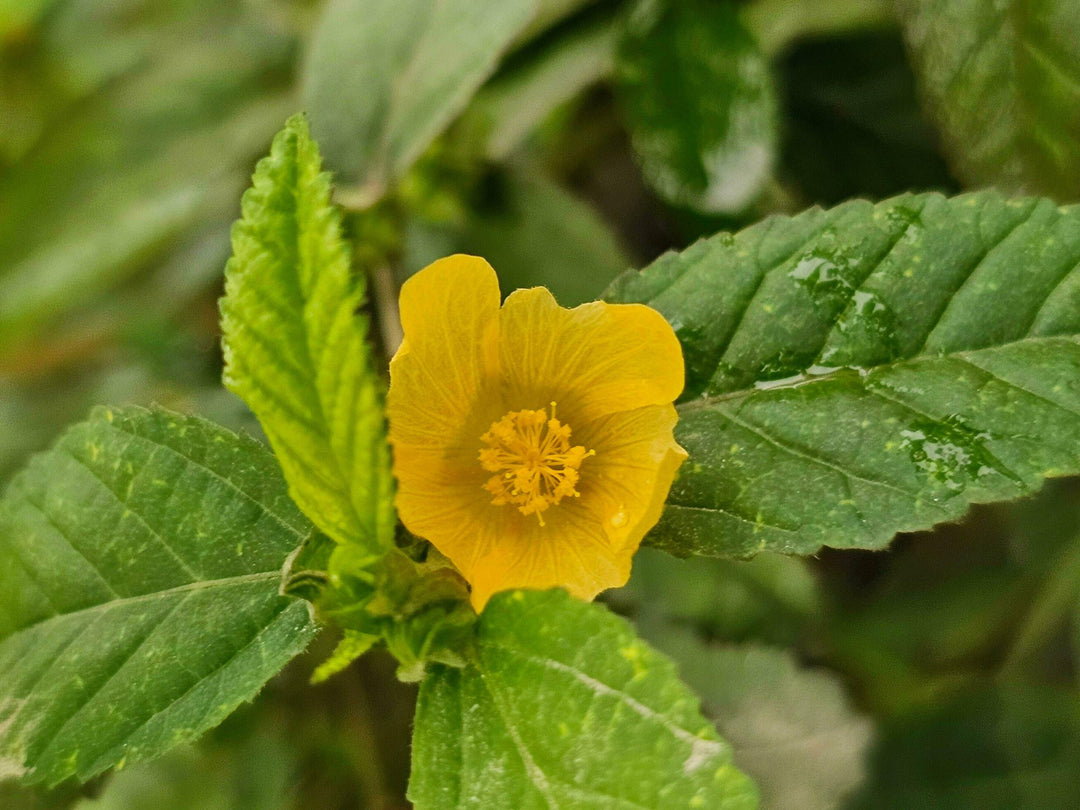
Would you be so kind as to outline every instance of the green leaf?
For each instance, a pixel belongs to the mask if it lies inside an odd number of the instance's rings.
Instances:
[[[889,722],[871,760],[872,782],[849,807],[860,810],[1039,810],[1080,806],[1080,700],[1074,692],[1032,687],[998,687],[982,686]]]
[[[759,785],[763,805],[771,810],[831,810],[842,805],[841,800],[862,783],[866,770],[864,760],[873,736],[871,720],[855,712],[836,677],[825,671],[800,667],[790,652],[768,647],[724,647],[707,645],[690,633],[666,622],[643,626],[644,637],[677,662],[686,682],[703,696],[706,713],[717,721],[718,730],[733,746],[735,763]]]
[[[811,554],[821,546],[880,548],[897,532],[922,529],[960,517],[971,503],[1008,500],[1033,492],[1046,477],[1080,473],[1080,211],[1033,198],[1008,200],[990,192],[947,199],[936,194],[904,196],[876,205],[857,200],[828,211],[813,209],[795,217],[774,217],[735,235],[721,234],[677,254],[666,254],[642,273],[626,275],[609,290],[611,300],[646,302],[668,317],[683,345],[689,380],[675,437],[690,452],[651,542],[678,553],[748,555],[764,549]]]
[[[577,601],[562,592],[515,592],[496,595],[480,617],[474,664],[464,669],[436,667],[422,685],[415,728],[410,798],[419,810],[502,807],[524,810],[558,808],[650,808],[708,808],[715,810],[756,807],[756,792],[751,782],[732,765],[730,748],[698,713],[698,700],[678,681],[673,664],[637,640],[630,626],[601,607]]]
[[[682,0],[670,3],[653,0],[643,4],[633,18],[618,53],[616,72],[633,141],[647,180],[669,201],[708,213],[735,213],[754,201],[771,175],[777,143],[776,99],[766,58],[743,25],[732,3],[707,0]]]
[[[956,171],[968,184],[997,186],[1049,194],[1068,201],[1080,198],[1080,6],[1072,0],[899,0],[896,5],[904,27],[909,49],[929,111],[936,120]]]
[[[217,725],[307,645],[315,630],[306,602],[279,597],[280,571],[287,554],[304,538],[309,526],[290,501],[273,457],[259,444],[196,418],[132,408],[119,411],[98,409],[89,421],[76,426],[13,480],[0,505],[0,548],[10,564],[0,568],[0,660],[5,676],[0,685],[0,776],[54,784],[72,776],[85,780],[109,768],[152,757]]]
[[[0,175],[0,357],[38,335],[72,328],[72,313],[115,304],[118,287],[126,291],[153,269],[187,282],[181,294],[153,297],[154,310],[183,305],[220,279],[220,253],[227,249],[226,229],[253,162],[297,102],[287,81],[296,43],[295,35],[236,0],[202,0],[163,4],[147,0],[103,3],[58,3],[43,16],[40,28],[27,45],[58,85],[48,103],[51,111],[20,158]],[[145,307],[101,314],[92,324],[90,344],[102,333],[114,333]]]
[[[431,0],[330,0],[316,29],[303,76],[302,102],[312,117],[314,134],[325,152],[329,166],[349,185],[357,186],[362,202],[377,199],[391,182],[399,178],[463,108],[477,88],[494,71],[499,57],[535,15],[537,0],[509,0],[493,3],[482,0],[448,3]]]
[[[367,343],[367,318],[357,313],[364,299],[364,280],[353,277],[337,210],[330,205],[330,177],[321,171],[319,152],[302,117],[293,117],[274,141],[270,155],[258,164],[251,189],[243,196],[242,217],[233,231],[233,255],[226,269],[226,294],[221,303],[226,386],[243,398],[257,415],[282,466],[293,499],[321,530],[341,543],[356,543],[374,555],[392,546],[395,518],[392,502],[392,481],[382,413],[380,382],[372,367],[371,350]]]
[[[576,97],[590,86],[607,77],[614,70],[614,54],[621,18],[605,11],[603,15],[590,15],[553,40],[541,42],[536,51],[514,61],[513,66],[501,71],[479,91],[470,109],[470,114],[480,119],[486,131],[484,151],[488,158],[498,161],[505,160],[543,120],[561,105]]]

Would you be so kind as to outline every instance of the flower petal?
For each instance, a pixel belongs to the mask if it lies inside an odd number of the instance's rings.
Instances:
[[[391,443],[430,447],[445,446],[456,440],[486,390],[496,385],[498,363],[497,352],[498,313],[500,296],[496,273],[484,259],[457,254],[435,262],[406,281],[401,290],[400,306],[404,340],[390,364],[391,384],[387,399]]]
[[[596,453],[583,468],[579,488],[581,494],[571,507],[589,510],[593,520],[603,526],[613,547],[620,552],[634,554],[644,536],[657,522],[678,468],[687,457],[687,452],[674,440],[673,431],[679,415],[672,404],[664,404],[606,415],[582,426],[577,435],[578,440],[586,442]]]
[[[501,410],[497,379],[498,281],[492,268],[482,258],[454,256],[436,262],[410,278],[402,288],[400,306],[405,339],[390,365],[391,383],[387,398],[389,438],[394,450],[394,468],[398,483],[396,503],[401,520],[409,530],[443,548],[439,540],[444,525],[458,525],[477,501],[486,506],[491,497],[481,489],[487,475],[478,462],[479,437]]]
[[[685,381],[681,348],[671,327],[657,311],[642,305],[616,305],[594,302],[571,309],[560,308],[546,288],[534,288],[515,292],[508,297],[500,313],[500,356],[504,397],[515,407],[542,407],[555,400],[570,424],[595,419],[605,414],[672,402],[681,392]]]

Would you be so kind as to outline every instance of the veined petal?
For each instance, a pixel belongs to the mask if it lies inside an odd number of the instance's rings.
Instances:
[[[685,381],[681,348],[671,327],[657,311],[643,305],[613,305],[595,301],[572,309],[561,308],[545,287],[517,291],[508,297],[500,313],[499,340],[500,362],[505,399],[519,407],[542,407],[555,400],[571,425],[612,413],[671,402],[681,393]]]
[[[391,362],[391,383],[387,399],[391,443],[429,447],[446,446],[458,440],[466,423],[488,391],[495,386],[498,366],[497,340],[500,293],[495,272],[484,259],[457,254],[434,263],[406,281],[400,293],[400,313],[405,339]]]
[[[478,613],[495,592],[517,588],[544,589],[562,587],[578,598],[590,600],[603,590],[625,584],[630,574],[632,553],[612,548],[600,524],[580,510],[558,508],[549,510],[550,517],[542,527],[534,515],[525,516],[508,507],[493,507],[495,514],[478,521],[471,534],[463,531],[459,536],[461,544],[469,546],[458,566],[472,587],[471,601]]]
[[[671,403],[606,415],[582,426],[577,435],[597,452],[580,483],[581,496],[571,507],[589,510],[593,520],[603,526],[614,548],[633,555],[644,536],[657,522],[678,469],[688,454],[674,439],[673,431],[679,415]]]

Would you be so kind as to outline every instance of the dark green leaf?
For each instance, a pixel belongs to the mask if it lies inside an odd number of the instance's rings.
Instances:
[[[955,185],[939,152],[936,135],[921,113],[914,79],[897,31],[867,33],[857,37],[814,40],[796,45],[781,63],[786,116],[783,162],[784,174],[795,182],[804,199],[833,204],[857,196],[883,197],[909,190],[952,190]]]
[[[102,410],[64,435],[52,451],[37,457],[11,484],[0,504],[0,547],[7,562],[0,570],[0,663],[5,674],[0,686],[0,776],[54,784],[68,777],[86,779],[109,768],[154,756],[217,725],[307,645],[315,630],[306,603],[279,597],[280,571],[286,556],[303,538],[309,527],[288,497],[274,458],[260,445],[199,419],[133,408],[120,411]]]
[[[929,110],[937,122],[957,173],[972,185],[994,184],[1002,187],[1049,194],[1068,201],[1080,199],[1080,5],[1073,0],[897,0],[897,8],[904,25],[910,52]]]
[[[479,620],[476,662],[465,669],[435,668],[421,688],[414,740],[414,766],[409,795],[419,810],[504,807],[526,810],[577,808],[592,810],[690,808],[756,808],[755,787],[731,764],[731,750],[699,714],[697,699],[678,681],[673,664],[636,639],[631,627],[599,606],[578,602],[562,592],[515,592],[495,596]]]
[[[258,417],[281,463],[294,500],[320,529],[339,542],[356,543],[374,556],[392,545],[395,520],[392,502],[392,480],[381,405],[381,384],[373,368],[367,337],[367,318],[357,312],[364,299],[365,284],[351,274],[348,248],[341,235],[339,213],[330,205],[330,182],[303,118],[295,116],[275,139],[270,155],[258,164],[251,189],[243,196],[243,215],[233,231],[233,255],[226,269],[226,294],[221,303],[226,385],[245,400]]]
[[[767,60],[740,20],[732,3],[707,0],[681,0],[672,3],[652,2],[642,4],[632,20],[619,51],[616,70],[633,141],[648,181],[669,201],[708,213],[735,213],[753,202],[770,176],[777,142],[776,102]]]
[[[896,532],[921,529],[960,517],[971,503],[1012,499],[1033,492],[1046,477],[1080,473],[1080,211],[1036,199],[1006,200],[991,192],[947,199],[938,195],[906,196],[875,205],[857,200],[828,211],[813,209],[793,218],[775,217],[733,236],[725,233],[660,259],[642,273],[625,275],[608,293],[611,300],[647,302],[670,319],[684,347],[689,383],[676,436],[690,453],[652,542],[680,553],[749,555],[764,549],[810,554],[822,546],[881,548]]]

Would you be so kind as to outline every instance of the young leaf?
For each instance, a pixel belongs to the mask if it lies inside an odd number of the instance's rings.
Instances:
[[[226,270],[226,294],[221,303],[226,365],[224,383],[247,402],[259,419],[282,466],[293,499],[320,529],[337,541],[360,544],[374,554],[392,545],[394,520],[389,452],[385,439],[379,380],[372,368],[366,318],[357,313],[365,295],[363,282],[351,274],[347,247],[341,235],[338,211],[330,205],[330,177],[321,171],[320,155],[303,118],[296,116],[274,140],[270,155],[258,164],[251,188],[243,196],[243,216],[233,230],[233,253]]]
[[[776,104],[768,63],[750,33],[745,29],[732,3],[707,0],[679,0],[670,3],[657,0],[639,6],[619,50],[616,69],[633,140],[647,179],[667,200],[711,214],[739,211],[754,201],[771,174],[777,139]]]
[[[1006,500],[1033,492],[1045,477],[1080,473],[1080,211],[1037,199],[1006,200],[992,192],[947,199],[935,194],[905,196],[875,205],[857,200],[829,210],[771,219],[735,235],[722,234],[620,279],[608,293],[614,301],[645,301],[667,316],[683,342],[689,384],[676,436],[690,454],[651,542],[680,553],[749,555],[763,549],[810,554],[822,545],[879,549],[898,531],[923,529],[961,516],[971,503]]]
[[[650,808],[705,808],[727,810],[757,807],[754,785],[731,763],[731,749],[699,713],[697,698],[678,680],[673,664],[637,640],[630,626],[601,607],[577,601],[560,591],[536,592],[515,591],[494,596],[479,620],[476,661],[464,670],[437,666],[422,685],[414,734],[414,755],[410,797],[419,810],[508,807],[524,810],[563,808]]]
[[[326,153],[329,166],[348,184],[358,186],[365,200],[377,199],[388,184],[399,177],[468,103],[470,96],[495,68],[498,58],[535,14],[538,0],[502,0],[496,4],[482,0],[448,3],[427,0],[330,0],[316,30],[304,72],[302,93],[304,108],[311,113],[315,135]]]
[[[896,5],[928,108],[940,128],[955,168],[964,181],[977,185],[989,184],[1050,194],[1071,201],[1080,196],[1080,32],[1080,5],[1071,0],[901,0]]]
[[[89,421],[76,426],[13,480],[0,505],[0,634],[0,776],[53,784],[72,776],[85,780],[109,768],[156,755],[217,725],[305,647],[315,631],[307,603],[279,596],[281,565],[309,528],[288,497],[274,459],[261,445],[196,418],[132,408],[119,411],[97,410]]]

